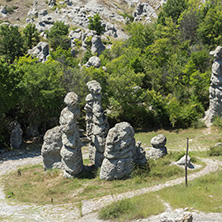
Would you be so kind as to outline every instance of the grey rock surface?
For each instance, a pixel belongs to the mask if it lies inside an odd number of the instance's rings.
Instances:
[[[29,50],[28,49],[28,54],[38,58],[40,60],[38,61],[44,62],[46,61],[49,54],[49,44],[45,42],[39,42],[38,45],[33,48]]]
[[[102,89],[98,81],[93,80],[89,82],[88,81],[87,85],[90,92],[91,93],[86,96],[86,104],[84,108],[86,112],[86,132],[87,136],[90,141],[89,150],[89,158],[92,163],[97,167],[101,166],[101,164],[103,160],[103,155],[105,148],[106,137],[109,129],[109,125],[107,121],[106,117],[102,108],[101,99],[101,91]]]
[[[134,151],[133,155],[134,163],[140,166],[145,165],[147,163],[146,154],[145,150],[141,147],[141,142],[139,141],[137,141]]]
[[[92,56],[85,65],[87,68],[92,67],[92,66],[98,68],[101,66],[101,62],[100,58],[96,56]]]
[[[79,131],[77,123],[77,119],[79,118],[80,112],[80,111],[78,107],[78,96],[73,92],[69,92],[66,96],[64,100],[64,101],[67,106],[63,109],[61,113],[59,122],[60,122],[62,134],[62,143],[63,145],[60,153],[64,171],[64,177],[70,177],[74,176],[78,174],[82,171],[83,165],[81,149],[81,142],[79,136]]]
[[[160,134],[152,138],[150,142],[151,142],[151,145],[155,148],[162,148],[166,145],[167,139],[163,134]]]
[[[116,124],[113,128],[112,127],[109,131],[107,136],[105,149],[104,156],[105,157],[102,163],[100,174],[100,178],[106,180],[123,179],[121,178],[127,177],[132,173],[134,164],[133,157],[135,146],[134,132],[132,127],[129,123],[125,122],[124,122]]]
[[[10,129],[11,133],[10,138],[10,144],[11,148],[16,149],[17,149],[21,146],[22,142],[22,136],[23,132],[21,128],[21,126],[19,122],[15,120],[16,121],[11,122],[10,125]]]
[[[217,116],[221,116],[222,110],[222,48],[221,46],[217,46],[217,47],[215,50],[210,52],[210,54],[214,56],[214,58],[215,58],[213,63],[212,68],[211,82],[209,90],[209,108],[205,114],[204,122],[208,127],[213,124],[212,123],[213,119]]]
[[[186,162],[186,158],[185,154],[182,158],[181,156],[181,159],[176,162],[177,165],[183,165],[184,166]],[[190,167],[191,165],[191,160],[190,156],[187,156],[187,166]]]
[[[48,130],[45,134],[44,137],[44,142],[41,150],[41,154],[43,158],[43,166],[44,170],[46,170],[52,168],[62,168],[61,158],[60,151],[62,147],[62,136],[61,127],[59,126],[57,126],[53,128]]]
[[[91,41],[92,44],[91,49],[92,53],[96,53],[98,57],[105,49],[106,49],[101,40],[101,37],[97,35],[93,36],[93,37]]]

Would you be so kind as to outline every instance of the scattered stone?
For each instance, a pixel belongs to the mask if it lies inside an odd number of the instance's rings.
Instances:
[[[213,61],[212,69],[211,82],[209,90],[209,101],[210,103],[209,108],[206,113],[205,116],[204,121],[205,123],[208,127],[213,124],[212,123],[213,119],[217,116],[221,116],[222,110],[222,65],[221,67],[222,61],[222,47],[218,45],[215,51],[212,51],[209,53],[215,57],[214,63]]]
[[[93,56],[93,58],[92,56],[84,66],[86,66],[88,68],[94,66],[92,67],[99,68],[101,65],[101,61],[99,57],[95,56]]]
[[[177,165],[181,165],[185,166],[186,160],[186,156],[184,155],[181,159],[176,162]],[[188,155],[187,157],[187,166],[190,167],[192,166],[191,161],[190,163],[191,159]]]
[[[215,146],[215,147],[218,146],[222,146],[222,142],[218,142],[220,143],[216,143]]]
[[[1,6],[0,9],[0,13],[4,16],[6,16],[7,12],[7,10],[6,6]]]
[[[45,134],[44,137],[44,142],[41,150],[41,154],[43,158],[43,164],[44,170],[46,170],[52,168],[62,168],[61,158],[60,151],[62,147],[62,136],[61,127],[59,126],[57,126],[53,128],[48,130]]]
[[[93,80],[87,83],[87,84],[90,94],[87,95],[86,100],[86,104],[84,108],[86,112],[86,133],[89,140],[91,141],[89,147],[89,158],[92,163],[97,167],[101,166],[104,157],[103,155],[105,148],[106,137],[109,129],[109,125],[107,121],[106,117],[102,108],[101,101],[101,91],[102,89],[98,81]]]
[[[134,164],[133,157],[135,146],[134,132],[132,127],[129,123],[125,122],[124,122],[116,124],[113,128],[112,127],[109,131],[107,136],[105,149],[104,156],[105,157],[102,163],[100,174],[100,178],[105,180],[109,180],[120,179],[127,177],[132,173]]]
[[[10,144],[11,148],[16,149],[17,149],[21,146],[22,142],[22,136],[23,132],[21,128],[21,126],[19,122],[15,120],[16,121],[11,122],[10,125],[10,129],[11,133],[10,138]]]
[[[52,7],[56,6],[56,0],[49,0],[48,3],[49,7],[54,8]]]
[[[38,45],[33,48],[29,50],[28,49],[28,54],[38,58],[40,62],[44,62],[43,63],[47,61],[47,57],[49,56],[49,44],[45,42],[39,42]]]
[[[151,143],[153,147],[149,148],[146,148],[147,152],[146,153],[146,158],[149,159],[158,159],[162,157],[167,154],[167,150],[166,145],[165,147],[167,141],[166,137],[162,134],[160,134],[156,136],[151,139]]]
[[[73,92],[69,92],[66,96],[64,100],[64,101],[67,106],[67,107],[62,110],[60,117],[60,122],[62,134],[62,143],[63,145],[60,153],[61,155],[64,171],[64,177],[72,177],[78,174],[82,171],[83,165],[82,155],[81,150],[81,144],[79,136],[79,131],[77,123],[77,119],[79,118],[80,112],[79,108],[78,107],[78,96]]]

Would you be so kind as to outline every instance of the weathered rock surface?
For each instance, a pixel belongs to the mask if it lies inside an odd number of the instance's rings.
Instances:
[[[193,216],[191,212],[181,212],[184,210],[178,209],[176,210],[174,211],[176,212],[168,213],[163,213],[163,214],[160,219],[160,222],[192,222],[193,220]]]
[[[91,51],[92,53],[96,53],[98,57],[105,49],[105,46],[103,44],[101,40],[101,37],[97,35],[93,36],[93,37],[91,41],[92,43]]]
[[[209,90],[209,97],[210,103],[208,111],[206,113],[204,120],[205,124],[208,126],[212,125],[212,122],[215,116],[221,116],[222,110],[222,47],[218,45],[215,51],[212,51],[209,53],[215,57],[214,63],[213,61],[212,69],[211,82]]]
[[[14,121],[10,123],[10,129],[11,133],[10,138],[10,144],[11,148],[16,149],[17,149],[21,146],[22,142],[22,137],[23,131],[22,131],[20,123],[18,121]]]
[[[41,154],[43,158],[43,166],[45,170],[52,168],[62,168],[61,158],[60,151],[62,147],[62,136],[61,127],[59,126],[57,126],[53,128],[48,130],[45,134],[44,137],[44,142],[41,150]]]
[[[92,56],[84,66],[86,66],[88,68],[92,66],[98,68],[101,66],[101,62],[100,58],[96,57],[98,56],[93,56],[93,58]]]
[[[135,164],[141,166],[146,164],[147,163],[146,154],[145,150],[141,147],[141,142],[139,141],[137,141],[134,151],[133,157],[134,161]]]
[[[176,162],[177,165],[185,165],[186,161],[186,156],[184,155],[181,159]],[[188,167],[191,166],[191,159],[188,155],[187,157],[187,165]]]
[[[45,42],[39,42],[37,46],[36,46],[32,49],[28,50],[28,54],[32,55],[33,56],[38,58],[40,60],[38,61],[44,62],[46,61],[49,54],[49,44]]]
[[[162,157],[167,154],[167,150],[166,145],[165,147],[167,141],[166,137],[162,134],[160,134],[152,138],[150,142],[151,142],[152,147],[150,148],[146,148],[146,158],[149,159],[157,159]]]
[[[88,81],[87,85],[90,92],[91,93],[86,96],[86,104],[84,108],[86,112],[86,130],[87,136],[90,141],[89,150],[89,158],[92,163],[97,167],[101,166],[104,157],[103,154],[105,150],[105,146],[106,138],[109,128],[109,124],[108,123],[101,104],[101,87],[100,85],[97,81],[93,80],[89,82]]]
[[[60,122],[62,134],[62,143],[63,145],[60,153],[61,155],[61,160],[63,164],[64,174],[65,177],[70,177],[74,176],[78,174],[82,171],[83,165],[81,149],[81,144],[79,136],[79,131],[77,123],[77,118],[79,117],[80,111],[78,107],[78,96],[73,92],[69,92],[66,96],[64,100],[64,101],[67,106],[62,111],[60,117]]]
[[[128,177],[132,172],[134,163],[133,158],[133,157],[135,146],[134,132],[132,127],[129,123],[125,122],[124,122],[116,124],[113,128],[112,127],[109,131],[107,136],[105,149],[104,156],[105,157],[102,163],[100,174],[100,178],[103,179],[108,180],[121,179],[125,177]]]

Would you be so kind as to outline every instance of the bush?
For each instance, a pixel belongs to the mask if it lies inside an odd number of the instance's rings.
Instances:
[[[209,151],[208,150],[208,155],[211,156],[222,156],[222,146],[214,146],[216,147],[211,147]]]
[[[95,30],[96,31],[98,35],[100,35],[105,31],[105,27],[103,26],[102,25],[100,16],[97,12],[97,14],[95,14],[93,18],[91,16],[89,19],[89,24],[88,28],[91,30]]]

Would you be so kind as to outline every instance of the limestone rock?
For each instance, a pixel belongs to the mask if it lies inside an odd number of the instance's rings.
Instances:
[[[162,134],[160,134],[152,138],[150,142],[151,142],[152,147],[150,148],[146,148],[146,158],[149,159],[157,159],[162,157],[167,154],[167,148],[165,146],[167,141],[166,137]]]
[[[89,158],[92,163],[97,167],[101,166],[101,164],[103,160],[103,155],[105,148],[106,137],[109,129],[109,125],[107,121],[106,117],[102,108],[101,101],[101,94],[100,94],[102,89],[100,85],[97,81],[93,80],[89,82],[88,81],[87,85],[90,92],[91,93],[86,96],[86,104],[84,108],[86,112],[86,132],[87,136],[90,141],[89,150]]]
[[[209,90],[209,97],[210,103],[209,108],[205,114],[204,122],[208,127],[213,124],[212,123],[213,119],[217,116],[221,116],[222,110],[222,64],[222,48],[221,46],[217,46],[216,50],[209,53],[215,57],[215,59],[213,63],[212,68],[211,82]]]
[[[147,163],[146,154],[145,150],[141,147],[141,143],[139,140],[136,144],[134,151],[133,160],[134,158],[134,163],[140,166],[141,166]]]
[[[97,68],[99,68],[101,66],[101,62],[100,58],[96,57],[98,56],[95,56],[91,57],[85,65],[88,69],[90,67],[93,66]]]
[[[152,138],[150,142],[151,142],[151,145],[155,148],[163,148],[166,144],[167,140],[165,136],[162,134],[160,134]]]
[[[37,46],[36,46],[32,49],[28,50],[28,54],[32,55],[33,56],[38,58],[40,60],[38,61],[44,62],[46,61],[49,54],[49,44],[45,42],[39,42]]]
[[[133,163],[134,165],[133,156],[135,145],[134,132],[132,127],[129,123],[125,122],[123,122],[115,125],[115,127],[111,128],[109,131],[107,136],[105,149],[104,156],[105,157],[102,163],[100,174],[100,178],[103,179],[108,180],[121,179],[130,175],[133,169]]]
[[[48,130],[45,134],[44,137],[44,142],[42,147],[41,152],[43,159],[43,166],[45,170],[52,168],[62,168],[61,158],[60,151],[62,147],[62,136],[61,127],[59,126],[57,126],[53,128]]]
[[[16,149],[17,149],[21,146],[22,142],[22,137],[23,131],[22,131],[20,123],[18,121],[14,121],[10,123],[10,129],[11,133],[10,138],[10,144],[11,148]]]
[[[186,160],[186,156],[184,155],[181,159],[176,162],[177,165],[184,165],[185,167]],[[187,160],[187,165],[188,167],[191,166],[191,161],[190,163],[191,159],[188,155]]]
[[[82,171],[83,165],[81,149],[81,144],[79,136],[79,131],[77,123],[77,118],[79,118],[80,112],[79,108],[78,107],[78,96],[73,92],[69,92],[66,96],[64,100],[67,106],[62,111],[60,117],[60,122],[62,134],[62,144],[63,144],[60,154],[61,152],[61,160],[63,164],[64,172],[64,176],[66,177],[70,177],[74,176],[78,174]]]
[[[91,43],[92,41],[92,45],[91,49],[92,53],[97,53],[98,57],[105,49],[105,47],[102,42],[100,36],[96,35],[92,38]]]

